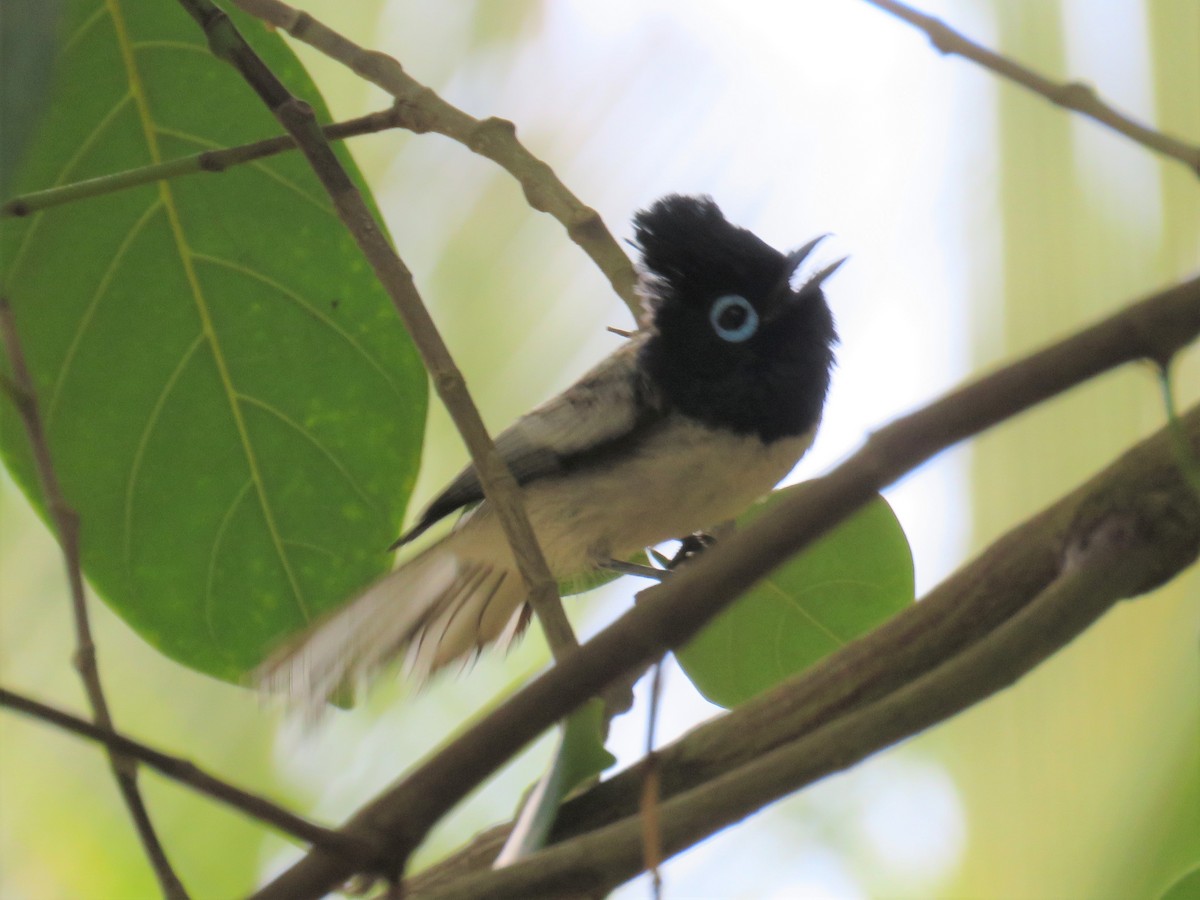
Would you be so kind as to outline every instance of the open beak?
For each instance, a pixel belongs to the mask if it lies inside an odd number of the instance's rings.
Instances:
[[[785,270],[771,296],[781,300],[788,297],[802,295],[807,289],[818,287],[840,267],[849,257],[844,257],[825,267],[805,281],[798,291],[791,291],[791,280],[797,270],[818,244],[830,235],[824,233],[785,255]]]
[[[811,240],[799,248],[788,253],[785,258],[786,264],[785,274],[783,279],[784,283],[789,283],[796,270],[819,243],[831,235],[823,234]]]
[[[802,290],[812,287],[818,287],[828,278],[832,275],[847,261],[849,257],[843,257],[826,266],[811,277],[807,279],[801,289]]]

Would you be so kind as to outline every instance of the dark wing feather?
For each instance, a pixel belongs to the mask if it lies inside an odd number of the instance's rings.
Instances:
[[[662,415],[656,397],[637,367],[637,352],[642,340],[635,337],[561,394],[517,420],[496,439],[496,448],[521,486],[544,477],[562,474],[576,467],[598,459],[629,440],[642,426]],[[393,547],[407,543],[449,514],[485,499],[474,465],[468,465],[427,507],[418,523],[400,538]]]

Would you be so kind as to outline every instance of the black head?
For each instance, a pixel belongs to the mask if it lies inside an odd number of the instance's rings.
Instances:
[[[760,436],[765,441],[802,434],[818,423],[828,387],[836,333],[820,284],[838,265],[830,266],[794,290],[789,279],[817,241],[786,255],[774,249],[749,231],[729,223],[711,198],[670,195],[634,216],[635,245],[640,252],[652,334],[641,350],[641,364],[668,404],[679,411],[706,424]]]

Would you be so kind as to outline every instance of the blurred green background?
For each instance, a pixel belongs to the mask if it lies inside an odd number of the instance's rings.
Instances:
[[[929,47],[920,35],[863,3],[630,0],[476,3],[318,1],[301,6],[356,40],[397,55],[409,72],[473,114],[512,118],[522,139],[624,238],[630,213],[667,191],[712,192],[730,217],[782,248],[832,230],[829,253],[853,257],[829,288],[844,343],[823,433],[795,477],[819,473],[855,447],[867,430],[935,396],[965,377],[1064,335],[1156,288],[1195,272],[1200,262],[1200,183],[1184,168]],[[776,897],[1153,898],[1200,858],[1200,573],[1194,570],[1157,594],[1124,605],[1014,689],[709,841],[666,866],[667,897]],[[353,143],[397,243],[493,429],[559,389],[618,343],[603,326],[629,327],[628,313],[553,219],[529,211],[508,175],[442,138],[391,133]],[[115,719],[124,730],[333,823],[546,661],[538,638],[415,696],[395,682],[305,736],[245,692],[179,668],[144,645],[100,604],[93,604],[99,656]],[[1110,374],[937,459],[888,494],[914,545],[919,592],[1164,422],[1157,386],[1148,368]],[[1055,78],[1083,78],[1136,118],[1200,142],[1200,5],[1193,0],[941,0],[923,8]],[[100,752],[8,713],[0,717],[0,898],[151,898],[156,891]],[[0,491],[0,684],[77,710],[85,707],[70,661],[72,634],[60,561],[52,541],[8,480]],[[146,773],[148,802],[183,880],[198,898],[238,896],[296,857],[297,849],[253,824]],[[539,744],[443,824],[423,854],[428,860],[510,813],[548,751]],[[417,502],[429,497],[466,457],[443,412],[434,405]],[[300,48],[338,118],[387,105],[382,95]],[[672,670],[660,734],[666,739],[712,712]],[[601,626],[629,601],[621,583],[570,608],[583,633]],[[623,763],[636,759],[646,716],[642,707],[617,722],[613,739]],[[1190,351],[1176,369],[1180,405],[1200,399],[1200,353]],[[645,896],[636,882],[620,895]]]

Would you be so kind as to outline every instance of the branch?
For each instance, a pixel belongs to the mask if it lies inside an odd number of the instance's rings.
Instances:
[[[9,301],[0,295],[0,336],[11,370],[11,381],[5,379],[4,384],[22,420],[28,437],[42,496],[62,550],[69,583],[76,634],[76,647],[73,663],[82,680],[96,725],[112,730],[112,720],[98,670],[95,645],[92,637],[80,561],[78,516],[65,500],[53,464],[38,408],[33,381],[28,370]],[[120,792],[129,811],[146,854],[155,872],[164,895],[169,898],[187,898],[187,893],[174,871],[159,840],[137,784],[136,768],[131,759],[109,749],[109,758]]]
[[[1200,548],[1200,507],[1186,490],[1176,491],[1174,504],[1162,496],[1121,498],[1135,502],[1124,508],[1109,509],[1078,532],[1065,550],[1062,573],[1026,607],[984,639],[881,700],[849,713],[804,738],[787,744],[707,784],[672,798],[661,806],[662,842],[671,856],[804,785],[861,761],[871,754],[946,719],[1010,685],[1077,636],[1118,601],[1138,595],[1162,583],[1164,568],[1177,572],[1194,561]],[[580,895],[600,895],[643,871],[641,822],[634,816],[533,855],[508,867],[458,880],[427,895],[438,900],[558,897],[566,887]]]
[[[1200,147],[1152,129],[1130,118],[1100,98],[1092,86],[1081,82],[1056,82],[1000,54],[974,42],[936,18],[923,13],[897,0],[864,0],[870,4],[902,20],[925,33],[935,48],[944,55],[956,54],[973,61],[987,69],[1040,95],[1057,106],[1078,112],[1116,131],[1141,145],[1182,162],[1200,177]]]
[[[1177,437],[1200,451],[1200,407],[1134,448],[1088,482],[1004,536],[922,599],[883,625],[768,692],[696,728],[672,744],[657,751],[653,767],[660,777],[663,803],[686,794],[694,797],[722,778],[785,746],[789,756],[809,759],[813,772],[794,774],[785,792],[790,792],[885,745],[893,721],[878,710],[893,709],[892,699],[949,660],[963,659],[1024,616],[1062,575],[1063,551],[1098,522],[1112,521],[1137,508],[1143,520],[1165,531],[1158,549],[1159,570],[1142,568],[1144,587],[1186,565],[1200,535],[1200,508],[1195,497],[1189,500],[1174,445]],[[646,760],[625,770],[563,806],[551,837],[554,846],[590,832],[637,817]],[[476,883],[458,879],[490,866],[509,828],[503,825],[475,838],[467,847],[406,882],[407,896],[424,897]],[[1046,639],[1039,626],[1029,625],[1018,649],[1004,652],[1016,660]],[[939,688],[971,690],[978,678],[935,676]],[[830,727],[862,712],[863,730],[831,731]],[[909,702],[924,710],[927,699],[908,697],[896,705],[906,713]],[[719,816],[731,815],[739,800],[726,797],[734,805],[720,804]],[[495,896],[498,885],[489,885],[479,896]]]
[[[541,732],[616,679],[644,669],[666,650],[679,646],[760,578],[843,520],[882,489],[945,448],[1118,365],[1143,358],[1163,364],[1200,332],[1200,281],[1199,277],[1158,293],[1077,334],[960,389],[921,410],[897,420],[871,436],[864,447],[830,473],[809,483],[809,490],[772,508],[752,525],[701,556],[664,583],[644,592],[640,603],[566,659],[522,689],[353,816],[342,829],[351,834],[378,832],[396,855],[398,870],[441,816]],[[262,890],[258,898],[315,897],[323,894],[352,874],[339,860],[312,853]]]
[[[47,208],[131,188],[152,182],[203,172],[216,173],[235,166],[296,149],[296,144],[292,137],[286,135],[219,150],[211,150],[161,163],[63,185],[15,197],[0,205],[0,218],[25,216]],[[322,131],[327,139],[334,140],[381,131],[402,126],[400,115],[395,107],[342,122],[323,126]]]
[[[126,757],[138,760],[169,778],[230,806],[281,831],[329,852],[344,856],[360,865],[377,858],[377,849],[363,841],[317,825],[262,797],[246,791],[205,772],[190,761],[158,751],[109,728],[97,726],[77,717],[0,687],[0,705],[20,712],[82,737],[102,744]]]
[[[563,610],[555,581],[548,569],[523,506],[518,486],[489,436],[463,380],[414,285],[412,276],[382,233],[362,197],[324,137],[310,106],[292,95],[249,46],[226,14],[208,0],[179,0],[205,32],[212,54],[234,66],[294,139],[330,197],[338,213],[393,302],[420,353],[436,389],[467,445],[487,498],[495,510],[529,591],[529,598],[556,658],[563,658],[578,646]]]
[[[501,166],[519,182],[529,205],[536,210],[550,214],[564,226],[569,237],[595,262],[636,319],[640,316],[641,302],[635,291],[637,277],[633,267],[597,213],[572,194],[546,163],[538,159],[517,140],[513,122],[495,117],[479,120],[449,103],[407,74],[396,59],[380,52],[366,50],[307,14],[277,0],[232,0],[238,7],[317,49],[392,95],[404,118],[404,126],[416,133],[435,132],[450,138]]]

